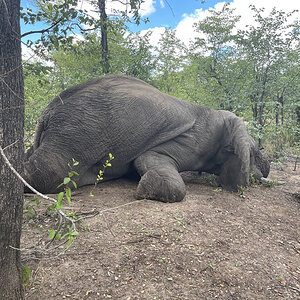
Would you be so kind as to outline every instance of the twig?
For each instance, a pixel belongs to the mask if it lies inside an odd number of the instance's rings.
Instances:
[[[81,221],[81,220],[94,217],[100,214],[101,215],[105,212],[112,211],[121,207],[127,206],[132,204],[144,201],[150,201],[152,200],[142,199],[141,200],[137,200],[124,204],[123,204],[119,206],[113,207],[106,209],[105,209],[101,211],[94,211],[96,212],[92,215],[87,216],[83,216],[73,221],[76,222]]]
[[[42,34],[48,31],[60,23],[63,19],[64,18],[61,18],[49,27],[45,29],[41,30],[31,31],[25,33],[21,35],[21,39],[22,38],[28,35],[33,34],[40,33]]]
[[[16,141],[9,145],[4,148],[3,147],[3,151],[4,151],[9,148],[13,146],[19,142],[19,140],[16,140]]]
[[[298,289],[292,286],[288,286],[289,288],[293,290],[298,292],[300,295],[300,289]]]
[[[127,206],[135,203],[147,201],[151,201],[152,200],[142,199],[141,200],[137,200],[124,204],[114,207],[103,210],[98,213],[102,214],[104,212],[111,211],[117,209],[121,207]]]

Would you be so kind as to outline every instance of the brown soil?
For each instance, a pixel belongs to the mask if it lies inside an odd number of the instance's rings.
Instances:
[[[183,202],[170,204],[153,201],[134,201],[136,181],[122,179],[100,184],[94,192],[95,198],[88,197],[92,187],[84,187],[77,191],[72,200],[72,209],[81,215],[110,208],[114,208],[92,218],[84,219],[79,230],[79,236],[68,250],[61,254],[62,248],[51,250],[39,257],[28,256],[28,250],[23,253],[23,263],[29,266],[32,271],[30,282],[26,288],[27,299],[189,299],[300,299],[300,238],[299,234],[300,222],[300,200],[295,193],[300,191],[300,170],[293,171],[293,163],[284,163],[283,169],[272,170],[270,177],[279,181],[279,185],[268,187],[262,185],[249,187],[242,198],[239,194],[223,191],[208,184],[208,180],[191,178],[192,183],[187,183],[187,194]],[[24,247],[47,240],[48,228],[53,228],[52,218],[45,215],[45,210],[40,208],[32,219],[25,218],[24,229],[22,239]]]

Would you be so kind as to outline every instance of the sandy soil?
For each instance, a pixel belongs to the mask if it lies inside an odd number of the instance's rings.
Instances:
[[[186,198],[180,203],[171,204],[145,200],[136,201],[134,197],[137,184],[134,180],[122,179],[100,184],[94,192],[95,197],[89,197],[90,187],[84,187],[77,191],[72,200],[72,210],[78,214],[86,216],[109,208],[113,209],[84,220],[79,229],[79,236],[68,250],[61,254],[62,248],[52,249],[42,255],[29,255],[33,250],[23,252],[23,261],[32,271],[29,283],[26,288],[27,299],[190,299],[300,299],[300,199],[293,194],[300,191],[300,167],[293,172],[294,163],[284,163],[282,168],[272,169],[270,177],[277,180],[280,184],[272,187],[260,186],[249,187],[242,198],[239,194],[224,191],[210,184],[208,179],[189,178]],[[22,246],[27,247],[35,243],[42,243],[47,240],[48,229],[53,227],[53,217],[46,215],[42,204],[30,217],[25,217]],[[33,195],[27,195],[25,199],[30,200]]]

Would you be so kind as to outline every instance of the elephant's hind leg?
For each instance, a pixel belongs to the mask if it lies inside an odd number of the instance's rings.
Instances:
[[[184,183],[182,179],[177,170],[176,166],[170,158],[160,154],[150,151],[148,151],[142,155],[134,161],[134,165],[136,169],[141,176],[141,179],[137,188],[137,199],[148,199],[161,201],[166,202],[177,202],[182,200],[185,196],[186,192],[186,188]]]

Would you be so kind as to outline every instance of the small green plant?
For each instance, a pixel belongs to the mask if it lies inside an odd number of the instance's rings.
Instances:
[[[99,172],[97,176],[95,184],[91,192],[90,193],[90,197],[94,197],[93,192],[95,189],[98,183],[103,180],[103,176],[106,168],[108,167],[112,167],[111,162],[114,158],[112,154],[110,152],[109,155],[109,159],[107,159],[105,163],[103,165],[103,169],[101,170],[99,170]]]
[[[54,230],[56,229],[50,230],[50,231],[48,239],[51,241],[55,240],[53,239],[62,240],[66,239],[68,240],[65,246],[67,247],[65,248],[69,248],[70,246],[73,242],[75,237],[79,234],[77,231],[73,230],[72,226],[68,225],[67,227],[68,231],[66,233],[62,234],[59,230]]]
[[[70,183],[77,189],[77,185],[73,178],[75,175],[80,176],[77,172],[72,169],[80,163],[73,158],[72,163],[68,163],[69,171],[68,176],[63,179],[63,181],[57,188],[64,186],[64,190],[58,194],[56,203],[47,208],[47,213],[56,212],[60,212],[60,216],[64,215],[65,219],[62,223],[62,216],[59,221],[56,229],[50,230],[48,237],[49,241],[48,246],[55,240],[66,240],[66,249],[73,243],[74,239],[78,234],[75,225],[76,218],[75,214],[71,212],[65,213],[61,211],[63,204],[64,195],[65,196],[69,205],[71,204],[71,192]]]
[[[41,201],[35,196],[34,197],[34,198],[29,200],[25,200],[24,203],[24,207],[23,211],[24,217],[25,217],[29,220],[35,218],[37,214],[37,211],[36,211],[40,206]]]
[[[246,198],[245,197],[244,193],[247,191],[247,187],[240,186],[238,189],[239,196],[242,198]]]
[[[249,180],[249,186],[255,186],[259,184],[259,182],[255,177],[253,173],[250,173]]]
[[[24,287],[25,285],[26,287],[29,283],[30,282],[31,270],[27,265],[21,265],[22,279]]]
[[[218,185],[216,178],[216,176],[212,174],[206,174],[201,177],[201,180],[203,184],[208,185],[213,187],[217,187]]]
[[[77,186],[76,182],[72,179],[74,175],[80,176],[79,175],[75,170],[74,172],[73,168],[79,164],[73,157],[72,160],[72,166],[69,162],[68,165],[70,169],[70,170],[67,177],[65,177],[63,181],[57,188],[64,186],[64,191],[59,193],[57,197],[56,209],[59,210],[62,208],[63,204],[63,197],[66,196],[69,206],[71,203],[71,189],[69,186],[69,185],[71,182],[76,190]]]

